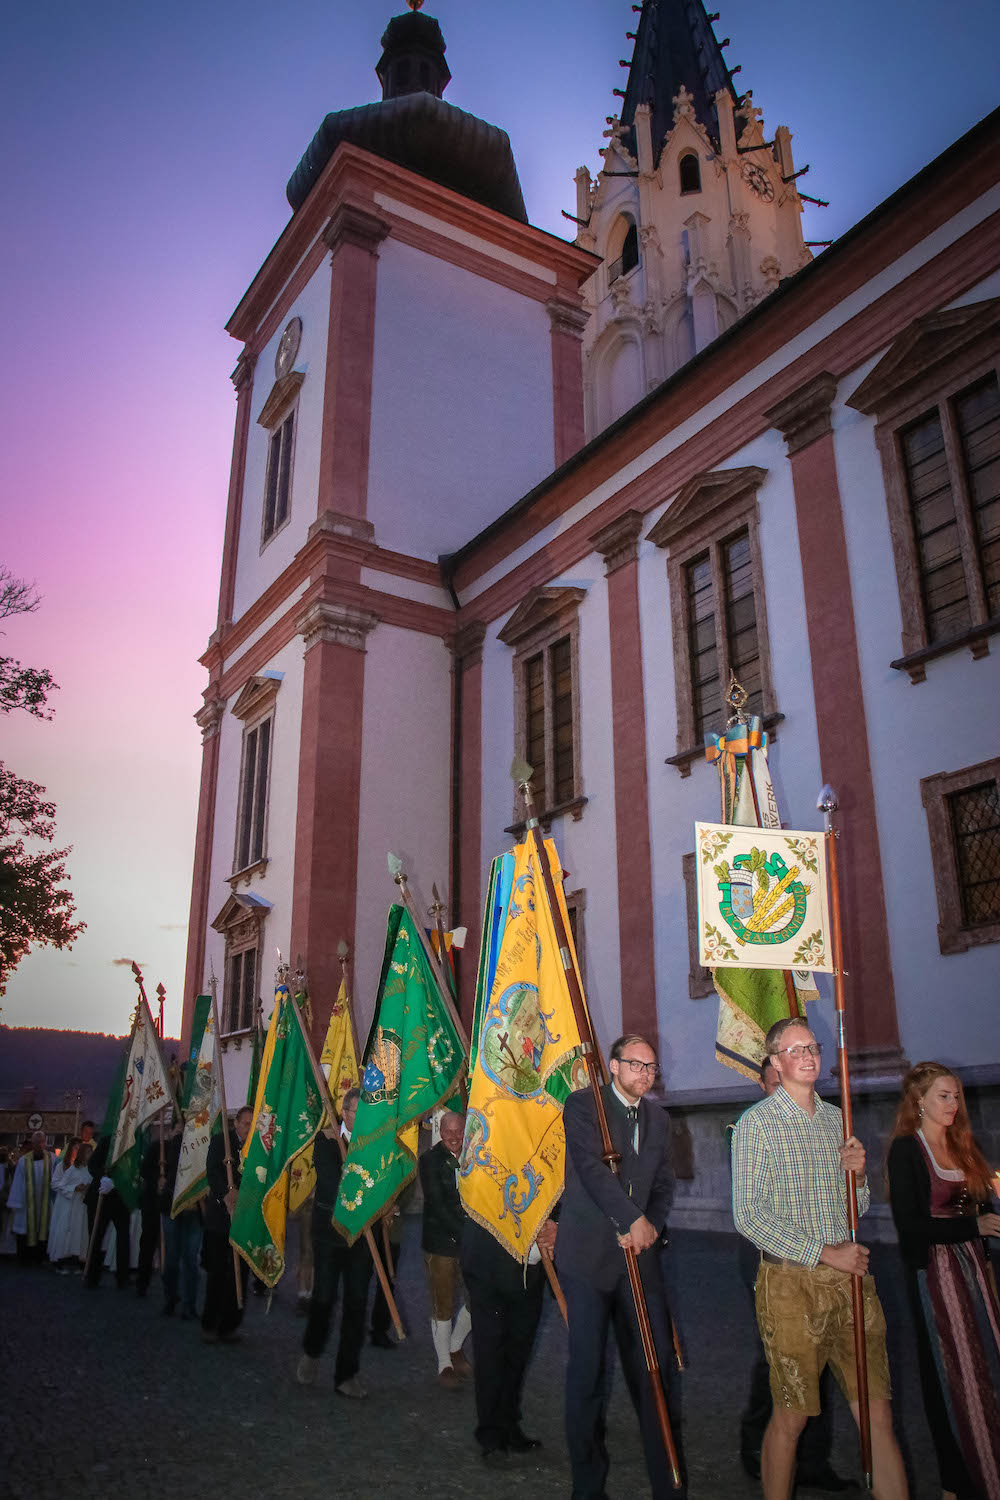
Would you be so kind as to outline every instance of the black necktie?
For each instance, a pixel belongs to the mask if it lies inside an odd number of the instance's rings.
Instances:
[[[637,1122],[638,1111],[636,1106],[626,1108],[626,1115],[630,1125],[632,1125],[634,1134],[634,1128]]]

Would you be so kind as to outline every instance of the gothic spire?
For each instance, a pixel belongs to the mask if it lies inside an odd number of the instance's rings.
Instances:
[[[637,29],[633,55],[620,116],[630,146],[636,107],[644,102],[652,108],[652,136],[654,155],[658,161],[664,138],[673,125],[673,101],[683,85],[693,97],[694,117],[718,140],[718,121],[714,94],[727,88],[737,102],[737,93],[702,0],[643,0]]]

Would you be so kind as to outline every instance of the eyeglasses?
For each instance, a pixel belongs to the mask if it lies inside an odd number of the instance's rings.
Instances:
[[[822,1044],[818,1042],[813,1042],[808,1044],[798,1044],[778,1050],[778,1053],[787,1053],[793,1060],[802,1060],[807,1054],[818,1058],[822,1052]]]
[[[632,1058],[624,1057],[617,1059],[620,1063],[629,1065],[633,1073],[641,1074],[645,1074],[655,1079],[660,1076],[660,1070],[658,1066],[655,1062],[649,1063]]]

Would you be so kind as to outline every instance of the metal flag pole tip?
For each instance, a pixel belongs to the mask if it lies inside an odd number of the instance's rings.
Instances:
[[[388,868],[391,876],[398,883],[401,877],[405,880],[403,862],[399,857],[390,850],[387,855]]]
[[[511,763],[510,774],[513,780],[520,786],[530,782],[533,776],[533,767],[520,756],[515,755]]]
[[[829,783],[823,785],[817,799],[816,808],[828,816],[839,809],[837,793]]]
[[[347,942],[343,939],[338,942],[337,949],[337,954],[339,959],[343,960],[347,957],[349,950]]]

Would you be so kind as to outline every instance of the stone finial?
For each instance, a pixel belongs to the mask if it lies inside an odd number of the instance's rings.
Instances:
[[[673,99],[674,108],[673,115],[675,124],[682,118],[687,118],[693,121],[695,117],[694,110],[694,97],[682,83],[677,95]]]

